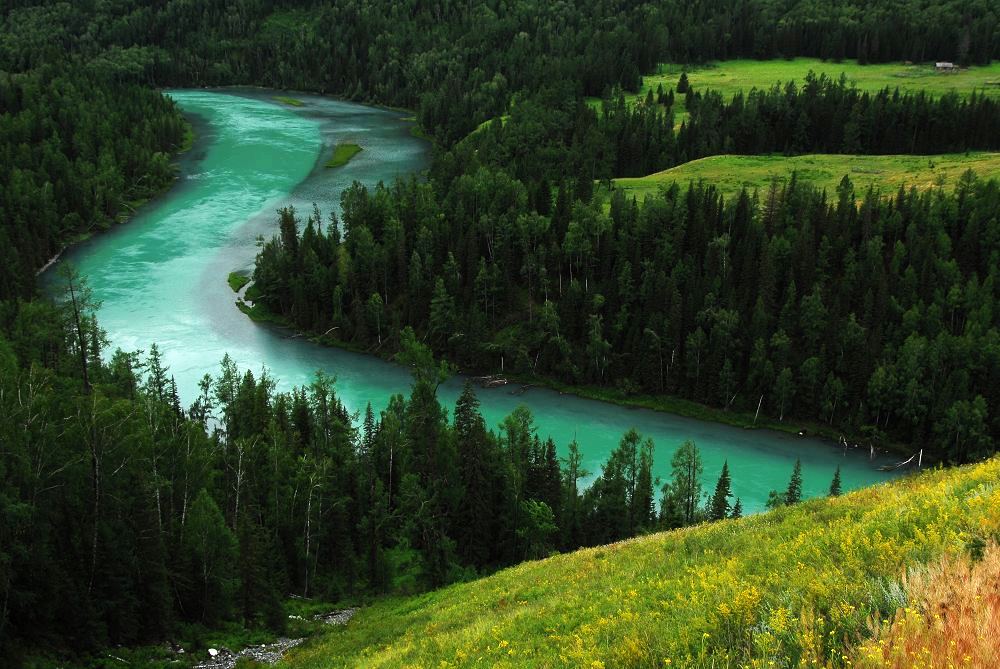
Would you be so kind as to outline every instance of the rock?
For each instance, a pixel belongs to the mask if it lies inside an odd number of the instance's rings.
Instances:
[[[353,616],[356,612],[358,608],[349,608],[347,609],[337,610],[324,614],[317,614],[313,619],[329,625],[345,625]]]
[[[274,643],[248,647],[236,653],[225,649],[209,649],[210,659],[195,665],[195,669],[233,669],[240,658],[245,657],[262,663],[271,664],[278,662],[286,651],[302,643],[304,639],[295,639],[281,638]]]

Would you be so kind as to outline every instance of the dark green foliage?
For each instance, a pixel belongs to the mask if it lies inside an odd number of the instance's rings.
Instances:
[[[574,444],[563,466],[522,406],[491,433],[467,387],[449,424],[435,392],[449,370],[433,355],[492,372],[499,368],[635,392],[677,394],[701,402],[824,421],[848,431],[924,443],[936,457],[966,461],[992,453],[1000,430],[998,184],[964,179],[955,193],[855,194],[848,180],[832,195],[789,184],[723,202],[711,187],[673,188],[639,206],[614,193],[607,211],[595,198],[595,179],[644,174],[716,152],[931,152],[997,147],[1000,109],[990,98],[862,93],[822,77],[725,100],[711,92],[683,90],[689,117],[675,134],[671,89],[630,108],[623,95],[660,61],[694,62],[738,56],[987,61],[1000,55],[995,8],[953,1],[881,11],[881,2],[828,2],[820,13],[805,2],[495,3],[121,1],[101,3],[12,0],[0,13],[0,289],[0,555],[0,657],[16,657],[16,645],[77,650],[161,640],[179,621],[243,621],[246,625],[283,628],[282,594],[339,598],[431,587],[551,552],[635,535],[654,527],[652,442],[627,432],[590,489]],[[76,234],[104,228],[171,181],[169,155],[184,141],[185,126],[174,105],[148,86],[250,84],[328,92],[415,109],[420,125],[441,147],[427,180],[345,191],[341,220],[310,216],[301,233],[293,211],[282,211],[277,238],[262,247],[254,275],[264,306],[302,329],[337,332],[356,344],[393,352],[414,372],[414,387],[357,428],[328,376],[283,394],[267,374],[239,370],[229,357],[187,411],[157,349],[100,357],[104,339],[81,284],[57,305],[9,300],[32,296],[35,271]],[[659,508],[659,526],[675,527],[702,520],[701,461],[693,442],[679,448]],[[774,495],[773,504],[799,501],[801,477]],[[711,516],[726,516],[728,482],[721,478]],[[607,98],[600,111],[584,103],[587,94]]]
[[[838,496],[842,493],[841,474],[840,467],[838,466],[833,477],[829,490],[829,496]]]
[[[795,464],[793,470],[788,486],[784,495],[784,504],[789,505],[796,504],[802,500],[802,485],[801,462],[798,458]]]
[[[254,275],[268,296],[262,302],[307,329],[322,332],[334,326],[344,339],[375,348],[379,339],[355,306],[379,290],[384,320],[407,322],[442,355],[468,369],[538,375],[576,384],[600,384],[643,393],[670,393],[708,404],[785,418],[789,416],[825,423],[851,434],[880,433],[894,440],[925,444],[928,456],[962,462],[990,454],[1000,431],[1000,362],[998,300],[1000,239],[994,213],[1000,205],[998,182],[964,177],[952,192],[900,190],[891,198],[874,191],[857,194],[846,177],[836,193],[819,192],[796,181],[725,201],[709,186],[673,187],[637,206],[616,195],[607,214],[600,205],[573,204],[560,187],[551,218],[532,213],[524,185],[501,172],[485,168],[454,181],[449,198],[439,202],[433,185],[408,180],[370,190],[356,186],[343,197],[343,244],[336,227],[322,232],[314,215],[291,253],[278,238],[263,245]],[[317,296],[307,319],[284,309],[291,295]],[[447,327],[433,325],[431,316],[446,302]],[[290,270],[308,259],[326,259],[305,272]],[[337,249],[348,253],[350,271],[340,272]],[[391,223],[403,222],[403,233],[379,236]],[[400,345],[393,334],[382,332],[390,340],[378,350]]]
[[[716,485],[714,493],[709,502],[707,513],[709,520],[720,520],[729,516],[731,507],[728,499],[732,496],[731,487],[731,481],[727,461],[725,461],[719,478]]]
[[[588,537],[587,543],[596,544],[607,543],[634,535],[652,527],[654,518],[652,468],[653,442],[647,438],[644,442],[638,432],[631,428],[623,437],[619,445],[611,454],[601,473],[585,494],[585,502],[590,514],[586,529]]]
[[[699,519],[702,492],[701,479],[703,468],[700,454],[693,441],[685,441],[674,454],[671,461],[672,471],[671,479],[663,488],[663,501],[661,505],[661,521],[667,528],[692,524]]]
[[[676,88],[676,92],[680,94],[686,94],[689,89],[689,83],[688,78],[686,72],[682,72],[679,78]]]
[[[237,543],[218,506],[206,490],[202,489],[192,503],[182,537],[180,563],[183,576],[184,590],[181,596],[181,607],[196,619],[209,624],[216,624],[231,616],[235,596]]]
[[[186,125],[172,101],[152,90],[123,80],[108,81],[88,70],[71,64],[43,67],[26,74],[8,74],[0,67],[0,266],[0,300],[32,295],[35,272],[77,235],[105,229],[120,217],[132,214],[135,203],[157,193],[172,181],[174,172],[168,158],[183,142]]]
[[[770,490],[767,502],[766,500],[765,509],[772,510],[786,505],[785,495],[775,490]]]
[[[4,308],[0,344],[0,433],[5,436],[0,472],[0,597],[5,658],[22,646],[51,648],[54,652],[91,651],[109,645],[160,641],[185,621],[214,626],[232,621],[280,632],[288,622],[281,601],[289,594],[335,600],[396,591],[419,591],[562,550],[630,537],[655,528],[652,468],[654,443],[630,429],[587,491],[579,482],[587,477],[574,445],[563,467],[553,441],[539,439],[531,412],[521,406],[503,421],[499,434],[488,430],[471,386],[464,388],[450,423],[435,393],[447,372],[410,333],[403,333],[401,359],[413,369],[410,397],[395,397],[378,416],[369,407],[358,428],[337,397],[333,380],[320,372],[309,386],[279,394],[270,375],[239,370],[228,356],[189,410],[178,408],[170,373],[155,345],[148,354],[116,352],[105,364],[100,337],[87,358],[88,385],[84,385],[72,306],[39,302]],[[698,450],[688,442],[677,457],[676,498],[683,511],[676,524],[694,521],[691,508],[700,495]],[[80,321],[99,333],[88,306],[79,312]],[[62,604],[72,596],[72,611]]]

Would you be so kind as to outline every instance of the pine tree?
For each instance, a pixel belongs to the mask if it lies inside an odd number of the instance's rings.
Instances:
[[[785,503],[789,505],[795,504],[801,501],[802,497],[802,486],[801,461],[797,458],[784,498]]]
[[[689,89],[689,83],[688,78],[686,72],[682,72],[679,79],[677,86],[677,93],[681,94],[685,94]]]
[[[737,498],[731,512],[730,517],[734,519],[742,518],[743,514],[743,510],[741,500],[740,498]]]
[[[709,504],[708,513],[709,520],[721,520],[726,518],[730,511],[731,507],[728,498],[732,496],[730,474],[728,468],[728,462],[725,461],[712,498]]]
[[[841,476],[840,466],[838,465],[831,483],[829,491],[829,496],[840,496],[842,491]]]

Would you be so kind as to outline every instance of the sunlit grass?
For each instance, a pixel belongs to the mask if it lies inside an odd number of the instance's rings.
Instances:
[[[870,620],[890,619],[907,602],[902,575],[916,566],[933,563],[945,555],[960,555],[1000,532],[1000,458],[976,466],[942,471],[857,491],[841,498],[815,500],[766,514],[664,533],[524,564],[483,579],[413,598],[385,600],[362,610],[346,628],[331,631],[291,654],[286,665],[295,669],[338,667],[443,667],[466,666],[517,667],[781,667],[814,666],[845,667],[861,643],[873,633]]]
[[[728,198],[738,194],[741,188],[766,190],[775,177],[785,182],[795,172],[799,180],[832,193],[845,175],[850,178],[859,194],[873,185],[889,195],[901,185],[923,189],[935,186],[952,187],[968,168],[983,178],[1000,175],[1000,152],[973,152],[965,154],[951,154],[927,156],[913,155],[884,155],[878,156],[831,154],[813,154],[790,157],[775,155],[762,156],[720,155],[695,160],[667,170],[643,177],[614,179],[614,184],[625,191],[627,196],[643,200],[647,195],[676,182],[683,187],[688,183],[702,180],[715,186]]]
[[[915,569],[906,577],[907,605],[899,609],[891,620],[874,621],[875,637],[866,642],[853,654],[856,666],[885,669],[984,667],[1000,667],[1000,546],[990,543],[978,559],[947,557],[929,567]]]

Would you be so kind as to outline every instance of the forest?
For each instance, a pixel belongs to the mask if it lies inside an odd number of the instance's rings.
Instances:
[[[494,431],[487,428],[470,385],[454,407],[442,407],[435,391],[450,371],[406,330],[398,360],[413,372],[410,396],[395,396],[381,414],[350,415],[337,398],[335,379],[319,371],[310,386],[279,394],[267,371],[241,370],[226,356],[216,376],[205,375],[196,401],[184,408],[158,348],[102,356],[103,338],[85,281],[69,271],[61,276],[61,299],[6,307],[7,334],[0,338],[0,434],[5,435],[0,468],[0,654],[16,662],[26,647],[89,653],[110,645],[158,642],[180,623],[214,626],[229,620],[280,632],[288,621],[282,605],[288,593],[331,601],[388,593],[414,593],[560,550],[605,543],[655,530],[740,515],[741,503],[730,494],[732,472],[724,467],[710,499],[703,498],[701,461],[696,444],[685,442],[673,456],[673,476],[661,486],[652,476],[653,442],[630,429],[599,472],[585,472],[574,443],[562,461],[552,440],[540,441],[530,411],[519,407]],[[776,502],[794,504],[801,498],[801,475],[795,470]],[[831,494],[839,494],[839,472],[831,472]]]
[[[600,204],[574,203],[563,186],[548,217],[537,213],[522,183],[484,167],[472,177],[459,177],[447,201],[437,203],[431,184],[408,181],[370,191],[358,185],[343,194],[342,219],[327,225],[312,213],[299,235],[295,211],[282,211],[279,235],[262,246],[255,269],[253,299],[303,329],[320,333],[336,327],[340,338],[377,350],[395,348],[398,330],[411,325],[434,350],[465,369],[556,378],[571,384],[611,385],[626,393],[669,393],[723,408],[763,409],[781,420],[791,416],[836,426],[881,445],[892,439],[920,445],[940,459],[961,462],[991,454],[1000,433],[999,416],[987,408],[1000,405],[1000,342],[996,311],[1000,242],[1000,184],[966,175],[954,192],[905,190],[885,198],[873,190],[857,194],[846,176],[834,195],[792,182],[726,201],[708,184],[673,187],[639,206],[617,194],[606,214]]]
[[[594,198],[595,185],[620,176],[645,174],[717,152],[798,154],[813,151],[928,153],[998,148],[1000,108],[990,97],[861,91],[823,76],[725,99],[709,90],[662,91],[633,106],[624,100],[659,63],[806,56],[867,62],[948,60],[965,65],[1000,59],[1000,15],[988,0],[917,1],[675,0],[545,3],[275,0],[80,0],[7,0],[0,13],[0,656],[16,665],[39,647],[66,654],[166,639],[179,624],[213,626],[228,621],[280,631],[287,620],[281,601],[290,593],[336,600],[428,589],[550,553],[741,513],[728,488],[741,471],[703,472],[694,443],[679,447],[667,482],[652,479],[652,441],[627,431],[600,472],[584,472],[572,446],[539,440],[530,412],[518,409],[494,432],[486,427],[470,387],[454,408],[441,406],[435,390],[454,365],[613,389],[624,394],[669,394],[718,407],[822,424],[879,443],[920,444],[936,460],[963,462],[994,453],[1000,432],[999,183],[967,177],[952,191],[856,192],[847,177],[834,193],[790,183],[723,199],[709,183],[672,187],[638,205],[617,193],[607,205]],[[281,393],[265,370],[240,370],[227,358],[185,407],[153,341],[142,351],[108,351],[85,280],[67,270],[54,301],[39,294],[35,273],[67,244],[122,219],[173,182],[172,156],[190,140],[188,123],[158,87],[248,85],[307,90],[411,109],[436,152],[428,177],[348,190],[339,217],[285,210],[274,240],[262,240],[254,277],[254,305],[308,332],[338,327],[343,342],[397,359],[413,371],[413,388],[379,414],[351,415],[337,399],[335,379],[319,374],[309,387]],[[772,504],[797,503],[802,483],[797,469]],[[671,101],[683,95],[689,116],[677,125]],[[712,495],[699,481],[719,475]]]
[[[565,144],[576,145],[580,155],[604,150],[606,142],[575,109],[586,95],[612,98],[615,87],[636,90],[643,75],[662,61],[697,62],[736,57],[769,58],[812,56],[868,62],[947,59],[960,63],[986,63],[1000,56],[1000,20],[996,7],[985,0],[953,0],[928,6],[915,1],[894,5],[868,0],[860,8],[846,0],[830,3],[717,0],[695,4],[671,0],[597,3],[399,2],[331,2],[319,0],[99,1],[11,0],[0,14],[0,65],[4,90],[0,103],[0,155],[19,158],[5,163],[9,185],[0,202],[9,241],[2,269],[19,268],[0,280],[0,299],[31,294],[31,274],[76,235],[102,227],[170,183],[168,155],[183,143],[185,121],[151,86],[213,86],[239,84],[310,90],[414,109],[422,130],[445,150],[483,123],[512,111],[531,117],[518,138],[536,166]],[[595,156],[569,166],[572,175],[606,178],[646,173],[727,148],[725,134],[692,133],[675,148],[663,130],[669,119],[649,111],[637,117],[616,113],[620,129],[644,128],[612,142],[620,156]],[[822,138],[808,110],[785,119],[795,131],[777,138],[750,134],[749,150],[804,151],[806,144],[873,152],[886,149],[849,122],[878,119],[884,103],[877,99],[840,112],[847,131]],[[965,112],[955,100],[935,122],[951,128],[942,139],[950,148],[996,142],[995,111],[967,115],[983,120],[974,139],[963,131]],[[713,123],[724,103],[698,90],[706,123]],[[634,140],[661,139],[666,145],[634,156]],[[729,110],[749,123],[755,115],[753,99]],[[51,203],[40,219],[28,215],[39,199]],[[74,146],[71,137],[107,140],[93,146]],[[450,170],[469,168],[445,158],[440,163]],[[502,156],[514,170],[519,157]],[[62,191],[45,196],[45,183]],[[579,136],[566,139],[580,121]],[[890,141],[906,145],[905,135]]]
[[[175,176],[170,157],[184,142],[187,125],[171,100],[150,89],[133,83],[108,81],[84,69],[47,65],[27,73],[13,74],[0,70],[0,300],[33,296],[35,272],[77,236],[108,228],[111,223],[134,212],[136,205],[169,185]]]

